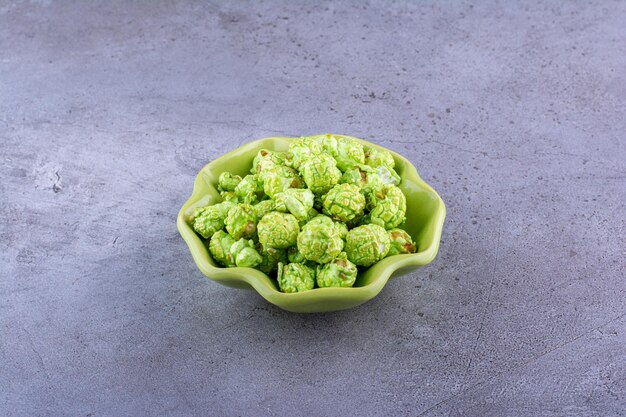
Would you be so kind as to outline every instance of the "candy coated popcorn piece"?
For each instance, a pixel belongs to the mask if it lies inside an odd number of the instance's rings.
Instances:
[[[403,229],[396,228],[388,231],[391,243],[390,249],[387,256],[391,256],[399,254],[416,253],[416,246],[413,241],[410,235]]]
[[[300,292],[313,289],[315,282],[315,270],[302,263],[290,263],[285,266],[281,262],[278,266],[278,272],[277,279],[281,292],[290,293]]]
[[[323,202],[324,213],[333,219],[342,222],[347,222],[361,216],[365,207],[365,197],[361,194],[360,189],[356,184],[338,184],[333,187],[326,195]]]
[[[331,155],[336,160],[337,166],[342,172],[359,164],[364,164],[365,158],[364,147],[356,140],[348,138],[338,138],[332,135],[327,134],[320,140],[324,151]]]
[[[235,204],[231,202],[224,202],[196,209],[192,225],[195,231],[205,238],[209,238],[217,231],[223,229],[225,219],[229,211]]]
[[[258,223],[258,235],[260,243],[265,247],[269,247],[281,249],[287,248],[296,244],[299,230],[299,225],[297,219],[291,214],[278,212],[274,211],[266,214]]]
[[[308,189],[298,189],[292,188],[286,190],[283,192],[275,195],[276,206],[276,210],[284,212],[287,211],[294,215],[299,221],[307,220],[310,216],[310,212],[313,207],[314,201],[314,194]]]
[[[298,234],[297,243],[298,249],[307,260],[322,263],[326,263],[338,256],[343,248],[344,243],[341,237],[341,231],[329,217],[323,215],[319,215],[311,220],[302,227],[302,231]]]
[[[260,219],[266,214],[270,212],[275,210],[275,201],[270,199],[268,200],[264,200],[258,203],[253,206],[254,212],[257,218]]]
[[[365,195],[366,194],[379,191],[384,185],[383,180],[377,172],[377,169],[364,165],[358,165],[360,166],[353,167],[346,171],[345,171],[340,180],[340,183],[346,183],[358,185]]]
[[[263,183],[263,192],[273,199],[277,194],[291,188],[301,188],[305,186],[305,183],[297,171],[292,168],[285,166],[275,166],[270,169],[266,170],[260,178]]]
[[[256,268],[267,274],[269,274],[275,271],[279,262],[286,263],[287,261],[287,250],[268,247],[264,247],[259,241],[255,246],[256,250],[262,256],[262,261]]]
[[[248,240],[241,238],[232,245],[230,249],[231,254],[235,257],[235,262],[236,266],[241,267],[255,267],[259,265],[264,260],[254,247],[254,243],[253,240]]]
[[[403,223],[405,219],[406,209],[406,199],[403,193],[398,187],[391,185],[385,185],[381,192],[375,194],[372,200],[373,207],[370,212],[366,220],[370,223],[379,225],[387,229],[392,229]]]
[[[356,265],[348,260],[345,252],[342,252],[337,258],[322,266],[318,266],[317,275],[316,279],[318,287],[322,288],[329,287],[352,287],[356,280],[358,272]]]
[[[242,180],[235,188],[234,192],[242,203],[252,204],[256,203],[260,196],[263,192],[263,186],[259,179],[257,175],[246,175]]]
[[[382,165],[386,166],[390,168],[395,168],[395,162],[391,153],[385,150],[381,150],[372,147],[365,150],[365,164],[375,168]]]
[[[302,137],[291,141],[289,148],[289,152],[287,153],[285,161],[286,165],[290,166],[298,170],[300,170],[301,165],[307,160],[316,155],[320,154],[322,151],[322,145],[317,141],[308,137]]]
[[[232,267],[236,266],[234,257],[230,251],[230,249],[235,242],[235,239],[223,230],[219,230],[212,235],[209,244],[209,252],[215,261],[225,267]]]
[[[261,177],[265,171],[265,170],[270,169],[278,165],[284,165],[285,157],[283,153],[272,151],[265,149],[260,149],[257,154],[253,160],[252,167],[250,171],[253,174],[259,174]]]
[[[346,238],[346,250],[347,258],[356,265],[365,266],[369,266],[384,258],[387,254],[390,248],[390,239],[388,233],[383,227],[373,224],[366,224],[350,230]]]
[[[237,240],[243,237],[248,238],[253,237],[256,233],[256,224],[258,220],[253,207],[249,204],[239,204],[232,207],[228,212],[225,221],[226,230]]]
[[[238,184],[243,180],[239,175],[234,175],[229,172],[222,172],[218,178],[218,191],[222,192],[223,191],[233,192]]]
[[[315,194],[324,194],[329,191],[332,187],[338,183],[342,175],[340,170],[336,167],[336,161],[331,157],[325,154],[320,154],[311,157],[304,162],[301,167],[300,172],[308,188]]]

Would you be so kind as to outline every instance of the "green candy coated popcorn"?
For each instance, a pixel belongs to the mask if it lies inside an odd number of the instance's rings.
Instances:
[[[258,219],[253,208],[250,204],[240,204],[232,207],[228,212],[225,221],[226,230],[237,240],[243,237],[249,238],[255,235],[257,229],[256,224]]]
[[[258,235],[260,243],[265,247],[269,247],[281,249],[286,248],[295,244],[297,240],[299,229],[299,225],[297,220],[292,214],[277,212],[270,212],[261,219],[258,224]]]
[[[239,202],[239,198],[235,192],[227,191],[221,191],[220,194],[222,198],[223,201],[231,202],[233,203],[237,203]]]
[[[261,177],[263,182],[263,190],[269,197],[274,198],[276,194],[285,191],[290,188],[300,188],[304,187],[305,183],[298,173],[298,172],[291,168],[286,166],[275,166],[263,172]]]
[[[302,164],[313,156],[321,154],[322,150],[320,143],[311,138],[306,137],[302,137],[292,141],[290,144],[288,153],[285,160],[286,165],[296,169],[300,170]]]
[[[239,175],[234,175],[228,172],[222,172],[218,178],[218,191],[222,192],[223,191],[233,192],[238,184],[243,180]]]
[[[266,214],[270,212],[275,210],[275,201],[273,200],[263,200],[253,206],[254,212],[257,218],[260,219]]]
[[[290,263],[285,266],[281,262],[278,266],[278,273],[277,280],[281,291],[287,293],[292,293],[306,291],[314,288],[315,282],[315,271],[311,268],[301,263]]]
[[[367,148],[365,151],[365,164],[375,168],[382,165],[386,166],[390,168],[394,168],[395,162],[391,153],[384,150],[380,150],[376,148]]]
[[[332,287],[352,287],[356,280],[358,272],[356,265],[348,260],[345,252],[342,252],[337,258],[322,266],[318,266],[317,275],[317,284],[319,288]]]
[[[257,175],[246,175],[242,180],[236,187],[234,191],[239,198],[240,201],[247,204],[251,204],[255,203],[259,199],[259,195],[263,193],[263,186],[259,180]]]
[[[307,159],[302,165],[300,171],[305,183],[312,192],[316,194],[323,194],[329,191],[332,187],[338,183],[342,175],[340,170],[337,168],[335,160],[331,157],[325,154],[319,154]]]
[[[378,225],[387,229],[391,229],[397,227],[405,220],[404,213],[397,205],[393,204],[391,200],[387,199],[382,199],[376,206],[367,217],[366,222]]]
[[[212,235],[209,245],[209,252],[215,261],[225,267],[232,267],[236,266],[234,257],[230,251],[230,249],[235,242],[235,239],[224,231],[223,230],[219,230]]]
[[[346,252],[348,259],[356,265],[369,266],[384,258],[387,254],[390,248],[390,238],[387,232],[383,227],[373,224],[366,224],[350,230],[346,238]]]
[[[378,174],[376,169],[365,165],[359,165],[348,170],[343,174],[340,180],[340,183],[345,183],[354,184],[360,187],[364,194],[379,191],[384,185],[382,178]]]
[[[323,202],[324,213],[335,220],[343,222],[347,222],[361,216],[365,207],[365,197],[361,194],[360,189],[357,185],[351,184],[338,184],[331,189],[326,195]]]
[[[326,263],[338,256],[343,248],[344,243],[341,237],[341,231],[329,217],[323,215],[319,215],[311,220],[303,226],[302,230],[299,234],[297,240],[298,249],[307,260],[314,261],[320,263]]]
[[[386,184],[396,185],[400,184],[401,180],[400,176],[396,172],[394,169],[384,165],[376,167],[376,173],[380,178],[383,184],[388,185]]]
[[[406,199],[403,193],[398,187],[391,185],[385,185],[381,192],[377,193],[373,199],[374,207],[370,212],[367,219],[370,223],[379,225],[387,229],[392,229],[404,222],[406,211]]]
[[[402,229],[396,228],[388,231],[390,238],[391,242],[391,246],[387,256],[391,256],[400,254],[415,253],[416,251],[416,246],[413,241],[410,235]]]
[[[350,168],[358,164],[364,164],[365,160],[364,148],[359,142],[353,139],[345,138],[341,139],[327,133],[321,140],[323,149],[336,160],[337,166],[341,171],[345,171]]]
[[[209,238],[217,231],[223,229],[225,219],[229,211],[235,204],[231,202],[224,202],[196,209],[192,225],[195,231],[205,238]]]
[[[354,285],[357,274],[357,266],[369,266],[387,256],[416,252],[416,246],[409,234],[398,227],[404,222],[406,214],[406,198],[399,187],[401,179],[395,169],[395,162],[390,152],[372,147],[365,148],[356,140],[327,134],[319,137],[302,137],[291,141],[288,153],[263,149],[259,150],[253,160],[250,174],[242,177],[226,171],[219,175],[216,187],[224,201],[214,205],[196,209],[190,223],[197,233],[207,239],[209,250],[215,262],[226,267],[253,267],[267,274],[278,272],[280,291],[295,292],[312,289],[317,281],[318,287],[349,287]]]
[[[283,153],[268,150],[266,149],[262,149],[258,151],[258,152],[253,161],[252,167],[250,172],[253,174],[257,174],[262,175],[265,170],[272,168],[277,165],[283,165],[285,157]]]
[[[302,263],[306,262],[306,259],[297,248],[297,246],[292,246],[287,249],[287,255],[289,262],[296,263]]]
[[[299,189],[291,188],[275,195],[275,206],[277,211],[281,211],[283,212],[288,211],[296,217],[299,221],[308,220],[310,211],[313,207],[314,201],[314,194],[308,189]]]
[[[231,246],[230,250],[231,254],[235,257],[235,262],[236,266],[241,267],[255,267],[259,265],[263,260],[262,256],[258,253],[254,246],[253,240],[248,240],[241,238]]]
[[[268,247],[264,247],[260,242],[255,245],[257,252],[262,256],[262,262],[256,268],[267,274],[269,274],[277,269],[278,263],[282,262],[283,263],[287,263],[287,251],[284,249],[280,249]]]
[[[381,190],[373,195],[377,200],[388,199],[392,200],[395,205],[406,208],[406,198],[404,194],[399,187],[392,185],[385,185]]]

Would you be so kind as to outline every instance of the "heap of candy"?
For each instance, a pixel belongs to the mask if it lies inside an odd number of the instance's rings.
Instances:
[[[319,287],[350,287],[354,285],[358,272],[357,266],[368,267],[388,256],[416,252],[416,247],[408,233],[398,227],[405,221],[406,199],[399,186],[400,178],[394,169],[395,161],[388,151],[365,147],[356,140],[326,135],[320,137],[303,137],[293,140],[287,153],[261,149],[253,160],[250,173],[242,178],[225,171],[219,177],[217,186],[224,202],[196,209],[191,225],[196,232],[209,241],[209,251],[216,262],[225,267],[253,267],[275,278],[282,292],[299,292]]]

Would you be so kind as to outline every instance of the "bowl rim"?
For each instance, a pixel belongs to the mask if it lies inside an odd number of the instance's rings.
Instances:
[[[435,258],[439,248],[443,226],[446,215],[446,207],[438,193],[420,177],[414,165],[406,158],[392,150],[356,137],[338,134],[329,134],[336,137],[353,139],[366,146],[376,148],[390,152],[396,160],[401,160],[404,165],[403,179],[409,178],[423,189],[429,192],[438,202],[433,214],[434,230],[433,236],[426,247],[413,254],[404,254],[387,257],[376,263],[379,273],[370,283],[362,286],[345,288],[341,287],[319,288],[297,293],[283,293],[276,288],[267,274],[253,268],[245,267],[216,267],[207,262],[210,255],[203,242],[187,221],[185,214],[191,205],[201,198],[200,191],[205,182],[204,175],[217,161],[231,158],[243,150],[259,147],[259,143],[280,140],[293,140],[298,138],[283,136],[262,138],[247,143],[206,163],[196,176],[192,193],[180,209],[177,216],[177,229],[186,243],[199,270],[207,277],[216,281],[230,281],[237,280],[245,282],[267,300],[275,304],[280,304],[280,300],[306,302],[316,300],[321,296],[328,300],[339,300],[348,296],[352,298],[366,297],[371,298],[380,292],[395,271],[401,268],[422,266],[428,264]],[[309,137],[320,137],[326,134],[306,136]]]

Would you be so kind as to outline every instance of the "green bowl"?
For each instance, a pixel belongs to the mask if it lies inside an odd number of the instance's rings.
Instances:
[[[177,219],[178,230],[188,246],[195,262],[202,273],[209,278],[229,287],[254,289],[269,302],[285,310],[302,313],[328,312],[352,308],[368,301],[379,293],[390,278],[406,274],[432,261],[437,254],[446,211],[444,203],[437,193],[420,178],[415,168],[407,159],[392,151],[398,173],[403,180],[399,186],[406,195],[407,203],[406,222],[403,227],[413,238],[418,247],[418,253],[397,255],[383,259],[360,274],[353,288],[319,288],[299,293],[280,293],[276,281],[256,269],[244,267],[224,268],[215,263],[208,251],[208,244],[190,227],[190,220],[196,208],[221,202],[221,198],[216,187],[219,174],[225,171],[244,176],[249,172],[254,157],[260,149],[287,151],[292,137],[272,137],[251,142],[214,160],[203,167],[196,178],[192,195],[180,210]],[[384,148],[360,139],[352,137],[368,147]],[[335,135],[336,137],[352,138],[348,136]]]

